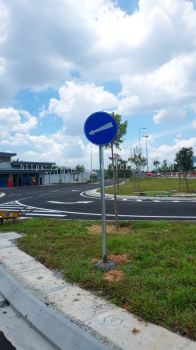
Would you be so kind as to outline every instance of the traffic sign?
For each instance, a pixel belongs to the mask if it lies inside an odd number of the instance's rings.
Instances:
[[[109,113],[103,112],[99,111],[101,112],[96,112],[90,115],[87,119],[84,126],[84,131],[87,138],[90,142],[94,144],[99,146],[111,143],[115,138],[117,134],[118,130],[118,125],[115,119]]]

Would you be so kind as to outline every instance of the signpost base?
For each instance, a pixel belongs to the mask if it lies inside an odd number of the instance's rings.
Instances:
[[[96,268],[101,270],[105,272],[107,272],[114,268],[116,265],[115,263],[111,261],[103,262],[103,260],[99,260],[101,261],[98,261],[95,265]]]

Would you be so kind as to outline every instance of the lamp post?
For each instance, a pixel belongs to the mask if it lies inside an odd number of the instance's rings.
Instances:
[[[90,144],[90,180],[92,180],[92,144]]]
[[[145,135],[143,136],[146,140],[146,152],[147,166],[147,173],[149,171],[148,162],[148,141],[147,143],[149,136],[150,135]]]
[[[140,138],[140,130],[146,130],[148,128],[144,127],[141,127],[143,128],[139,128],[139,154],[141,151]]]

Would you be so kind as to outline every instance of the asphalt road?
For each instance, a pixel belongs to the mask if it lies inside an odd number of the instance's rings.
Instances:
[[[65,219],[81,219],[85,220],[101,218],[100,205],[100,198],[95,198],[87,197],[84,192],[90,189],[97,188],[99,185],[83,184],[62,184],[60,185],[25,187],[16,188],[1,190],[6,193],[6,196],[0,199],[0,209],[23,209],[23,216],[34,217],[49,217]],[[143,220],[147,219],[188,220],[196,220],[196,199],[191,201],[185,199],[182,201],[175,200],[175,198],[171,201],[160,201],[155,198],[154,200],[141,200],[140,198],[136,199],[124,200],[118,199],[119,219],[124,220],[130,220],[134,219]],[[114,220],[114,205],[113,200],[107,198],[106,203],[107,220]]]
[[[3,333],[3,332],[0,331],[0,349],[7,350],[16,350],[16,348],[12,346],[12,345],[5,337]]]

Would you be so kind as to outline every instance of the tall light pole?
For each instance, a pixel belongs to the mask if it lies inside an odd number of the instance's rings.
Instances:
[[[90,178],[92,181],[92,144],[90,144]]]
[[[141,134],[140,136],[140,130],[144,130],[148,129],[145,127],[141,127],[143,128],[139,128],[139,153],[141,153],[141,147],[140,142],[140,138]]]
[[[150,135],[145,135],[142,137],[146,138],[146,152],[147,166],[147,173],[149,171],[148,160],[148,141],[147,143],[149,136]]]

